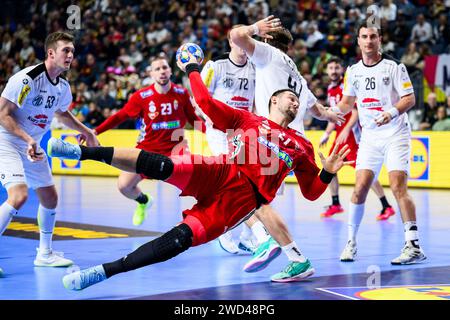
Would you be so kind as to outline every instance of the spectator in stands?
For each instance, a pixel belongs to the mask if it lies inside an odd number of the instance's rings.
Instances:
[[[433,132],[434,131],[450,131],[450,119],[447,115],[447,111],[445,106],[439,106],[437,110],[437,120],[432,127]]]
[[[434,27],[433,29],[433,33],[434,39],[436,44],[440,46],[437,51],[444,51],[446,47],[449,43],[450,31],[450,25],[449,25],[447,16],[444,12],[439,15],[438,21]]]
[[[407,67],[409,74],[410,74],[417,70],[417,63],[419,62],[420,56],[419,51],[418,53],[417,48],[415,42],[410,42],[406,50],[401,58],[401,63],[402,63]]]
[[[380,10],[380,17],[385,20],[389,22],[393,22],[396,20],[397,12],[397,6],[391,1],[393,0],[383,0],[382,3]]]
[[[311,50],[315,51],[319,49],[319,45],[324,38],[324,36],[317,28],[317,24],[313,22],[312,22],[308,25],[307,30],[307,36],[305,44],[308,49]]]
[[[432,40],[432,28],[430,23],[425,20],[425,16],[423,14],[419,14],[416,19],[417,23],[413,26],[410,39],[417,42],[422,43],[430,44]]]
[[[102,110],[106,108],[114,108],[116,107],[116,103],[114,98],[110,96],[110,88],[108,84],[105,84],[102,89],[102,90],[99,95],[95,98],[95,104],[100,108],[98,109]]]
[[[87,115],[86,116],[84,124],[88,127],[90,128],[94,128],[101,124],[105,119],[103,116],[101,109],[93,102],[89,102],[89,111]]]
[[[430,130],[437,120],[437,110],[439,106],[437,100],[437,96],[434,92],[430,92],[427,97],[427,104],[426,102],[424,106],[423,117],[421,124],[420,122],[419,130]]]

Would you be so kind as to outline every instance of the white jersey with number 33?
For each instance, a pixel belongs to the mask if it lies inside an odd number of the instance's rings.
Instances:
[[[262,116],[269,117],[269,111],[268,106],[270,98],[275,91],[283,89],[290,89],[297,93],[299,97],[300,105],[296,119],[288,126],[304,134],[304,129],[303,120],[307,109],[314,105],[317,100],[307,86],[306,80],[301,76],[295,64],[290,57],[280,50],[268,44],[257,41],[255,41],[255,49],[250,59],[256,65],[256,83],[255,102],[257,113]]]
[[[407,113],[404,113],[397,117],[387,124],[378,127],[375,121],[382,113],[387,111],[394,107],[401,97],[408,95],[414,92],[412,84],[405,66],[383,56],[377,64],[370,66],[365,65],[362,60],[348,68],[344,80],[344,87],[343,94],[347,96],[353,96],[357,98],[357,104],[360,123],[363,129],[363,134],[374,134],[378,137],[390,137],[403,130],[410,130]]]

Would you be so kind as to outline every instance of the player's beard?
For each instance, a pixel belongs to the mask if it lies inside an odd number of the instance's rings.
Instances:
[[[296,112],[292,111],[291,109],[287,109],[285,112],[286,117],[287,116],[289,123],[293,121],[296,117]]]
[[[168,84],[170,81],[170,79],[165,79],[167,80],[161,80],[157,81],[160,86],[164,86]]]

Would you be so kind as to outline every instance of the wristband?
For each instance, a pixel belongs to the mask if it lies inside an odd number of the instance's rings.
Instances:
[[[195,71],[200,72],[199,65],[196,63],[190,63],[186,65],[185,69],[188,76],[189,76],[190,73]]]
[[[319,176],[320,179],[323,183],[328,184],[331,182],[335,175],[329,172],[324,169],[322,169]]]
[[[252,26],[251,24],[252,31],[252,35],[259,35],[259,29],[256,23],[255,22]]]
[[[399,117],[399,110],[395,107],[391,108],[391,109],[387,111],[391,116],[391,119],[393,119],[397,117],[398,115]]]

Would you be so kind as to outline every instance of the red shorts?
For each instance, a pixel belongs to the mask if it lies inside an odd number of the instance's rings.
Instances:
[[[173,175],[165,181],[179,187],[184,185],[181,196],[192,196],[196,198],[198,202],[190,209],[183,211],[183,215],[185,218],[190,216],[195,218],[202,224],[205,235],[195,234],[198,228],[192,228],[194,233],[194,245],[196,245],[210,241],[214,239],[243,221],[254,211],[257,205],[256,194],[249,180],[244,174],[240,172],[237,166],[232,164],[211,164],[211,160],[215,157],[202,157],[197,159],[202,159],[201,163],[195,163],[191,154],[192,163],[188,164],[184,163],[177,163],[177,157],[171,157],[174,161],[175,166]],[[183,183],[186,179],[190,179],[188,183]],[[185,222],[190,225],[189,221]]]
[[[345,159],[345,161],[354,161],[354,163],[350,165],[354,168],[355,168],[358,149],[358,143],[357,143],[354,135],[351,131],[348,137],[344,143],[340,148],[341,148],[346,144],[350,147],[350,152]],[[331,147],[329,154],[331,154],[331,153],[335,146],[336,140],[337,139],[335,139]],[[336,138],[338,137],[337,135]]]

